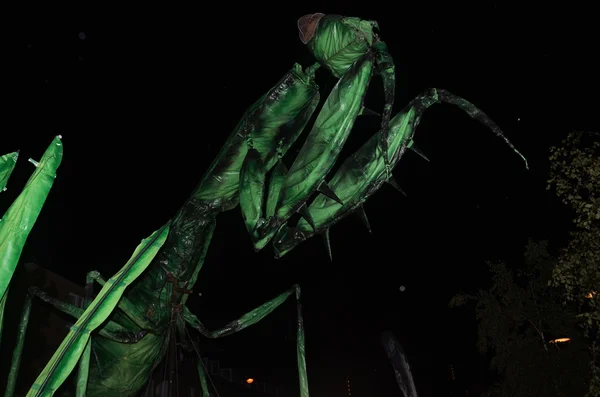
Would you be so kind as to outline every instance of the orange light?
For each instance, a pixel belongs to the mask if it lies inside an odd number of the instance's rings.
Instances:
[[[572,339],[564,337],[566,338],[558,338],[550,341],[549,343],[565,343],[570,341]]]
[[[252,378],[248,378],[246,381],[247,384],[252,384],[254,381],[254,379]]]

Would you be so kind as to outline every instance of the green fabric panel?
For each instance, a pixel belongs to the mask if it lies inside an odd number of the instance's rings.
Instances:
[[[56,176],[56,172],[62,160],[63,150],[61,139],[57,135],[46,150],[39,163],[32,161],[36,168],[23,190],[0,220],[0,320],[1,318],[9,285],[18,263],[23,249],[30,232],[35,224],[53,184]],[[17,161],[14,155],[8,162]],[[11,168],[7,164],[4,169]]]

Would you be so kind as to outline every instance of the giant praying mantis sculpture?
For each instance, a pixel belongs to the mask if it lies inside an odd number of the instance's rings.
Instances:
[[[329,228],[349,213],[357,213],[369,226],[362,204],[386,182],[399,189],[391,172],[405,152],[413,146],[413,136],[424,111],[435,103],[452,103],[488,127],[518,153],[494,122],[472,104],[444,90],[432,89],[414,99],[392,119],[391,112],[394,99],[394,65],[384,43],[375,32],[376,22],[335,15],[313,14],[302,17],[298,22],[301,39],[318,62],[304,70],[298,63],[272,88],[249,108],[190,197],[172,219],[138,246],[129,262],[107,282],[97,271],[88,273],[85,309],[80,309],[59,301],[36,289],[30,289],[7,387],[7,396],[13,395],[32,297],[38,297],[78,320],[29,391],[28,397],[51,396],[78,365],[76,396],[132,396],[141,390],[175,338],[187,334],[187,325],[209,338],[217,338],[237,332],[261,320],[294,293],[299,300],[301,290],[296,286],[219,330],[209,331],[186,306],[186,300],[200,273],[218,215],[239,206],[255,249],[260,250],[270,242],[278,258],[315,234],[327,236]],[[50,189],[62,156],[62,142],[57,136],[37,167],[36,172],[21,195],[5,215],[0,230],[0,309],[5,300],[8,285],[27,235]],[[382,75],[386,102],[382,113],[381,130],[344,162],[334,176],[330,174],[358,116],[367,113],[363,101],[374,72]],[[314,81],[316,70],[323,66],[339,79],[324,104],[291,167],[287,170],[282,159],[307,125],[320,100],[319,88]],[[301,310],[298,304],[298,332],[297,349],[301,396],[308,396]],[[0,162],[0,189],[10,173],[12,155]],[[95,281],[103,287],[95,298],[90,291]],[[199,374],[204,387],[204,396],[208,395],[203,369],[199,363]],[[23,228],[22,210],[33,211]],[[289,222],[295,212],[303,217],[295,226]]]

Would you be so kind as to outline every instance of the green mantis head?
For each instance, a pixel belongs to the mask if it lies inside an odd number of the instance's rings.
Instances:
[[[359,59],[369,52],[373,44],[377,39],[373,31],[378,26],[375,21],[362,20],[358,18],[335,15],[327,15],[319,13],[302,16],[298,21],[300,39],[308,48],[317,61],[329,69],[335,77],[339,78]]]

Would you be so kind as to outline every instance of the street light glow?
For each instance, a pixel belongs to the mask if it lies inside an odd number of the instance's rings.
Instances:
[[[248,384],[252,384],[254,381],[254,379],[252,378],[248,378],[247,380],[246,378],[246,383]]]

